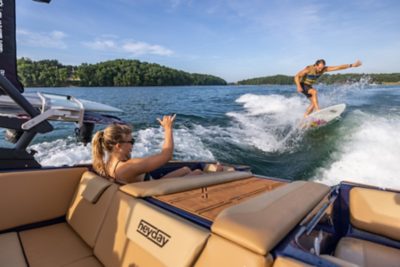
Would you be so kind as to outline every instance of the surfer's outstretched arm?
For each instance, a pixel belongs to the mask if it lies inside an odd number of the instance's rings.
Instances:
[[[332,66],[330,67],[328,66],[324,68],[324,72],[340,70],[349,68],[353,67],[357,67],[362,65],[361,61],[359,59],[357,62],[352,64],[348,64],[337,66]]]

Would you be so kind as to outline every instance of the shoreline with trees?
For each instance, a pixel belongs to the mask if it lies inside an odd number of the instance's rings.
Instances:
[[[192,85],[228,85],[224,79],[211,75],[184,72],[184,71],[174,69],[153,63],[141,62],[137,60],[118,59],[94,64],[83,63],[79,66],[64,65],[56,60],[47,60],[33,61],[28,58],[17,59],[18,75],[21,82],[26,87],[97,87],[130,86],[169,86]]]
[[[361,82],[367,84],[375,84],[379,85],[392,84],[400,84],[400,73],[382,74],[364,74],[366,73],[358,74],[353,73],[343,74],[338,73],[336,74],[325,74],[320,77],[317,81],[317,83],[328,85],[335,85],[348,84],[356,82]],[[249,79],[238,81],[235,85],[295,85],[294,76],[280,75],[276,75],[272,76],[268,76]]]
[[[186,72],[159,65],[155,63],[142,62],[138,60],[133,60],[119,59],[93,64],[82,63],[80,66],[64,65],[56,60],[46,60],[34,61],[24,57],[17,60],[18,73],[19,79],[25,87],[81,87],[148,86],[176,86],[199,85],[227,85],[227,82],[222,78],[211,75],[191,73]],[[353,73],[343,74],[338,73],[336,74],[325,74],[320,77],[317,82],[324,85],[335,85],[350,84],[356,82],[360,82],[366,84],[389,85],[395,85],[400,84],[400,73],[364,74],[357,74]],[[294,76],[280,75],[275,75],[242,80],[235,83],[229,83],[229,85],[295,85]]]

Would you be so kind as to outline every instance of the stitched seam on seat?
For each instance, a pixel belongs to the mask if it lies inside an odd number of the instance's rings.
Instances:
[[[17,236],[18,235],[19,242],[21,246],[21,249],[23,253],[25,260],[25,261],[27,264],[28,267],[29,265],[29,263],[26,255],[25,252],[22,241],[21,240],[19,232],[18,232]]]
[[[90,256],[89,256],[79,259],[73,261],[65,264],[63,265],[61,265],[61,267],[69,265],[82,260],[87,258],[94,257],[98,260],[96,256],[94,254]]]

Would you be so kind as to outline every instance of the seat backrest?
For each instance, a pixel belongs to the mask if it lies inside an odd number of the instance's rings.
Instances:
[[[75,191],[83,173],[88,170],[86,167],[69,167],[67,168],[47,169],[0,173],[0,204],[0,212],[1,216],[0,223],[0,231],[16,227],[57,218],[65,215],[67,212]]]
[[[266,256],[258,254],[224,238],[214,234],[213,233],[207,242],[206,246],[200,256],[195,265],[195,267],[222,266],[241,266],[266,267],[271,266],[273,262],[273,258],[271,254],[267,254]]]
[[[66,217],[67,221],[70,225],[81,237],[89,246],[93,248],[101,226],[104,220],[106,213],[113,198],[118,189],[118,185],[114,184],[103,178],[91,172],[88,171],[83,174],[80,182],[77,188],[73,199],[71,203]]]
[[[400,240],[400,193],[389,192],[378,190],[355,187],[350,190],[350,220],[351,224],[359,229],[391,238],[396,240]]]
[[[330,187],[319,183],[301,181],[297,181],[283,186],[226,209],[219,213],[212,226],[212,232],[257,253],[261,255],[265,255],[287,235],[300,221],[307,213],[311,211],[326,194],[330,191]]]
[[[222,172],[205,174],[201,175],[193,176],[189,178],[185,177],[162,179],[155,180],[149,181],[132,183],[121,187],[120,190],[128,194],[139,198],[153,196],[157,196],[175,193],[204,187],[213,185],[220,184],[252,177],[252,174],[249,172],[231,171],[233,172]]]
[[[114,198],[107,214],[94,248],[94,255],[106,266],[189,266],[193,264],[202,250],[210,234],[210,231],[156,206],[142,199],[136,199],[132,196],[118,191]]]

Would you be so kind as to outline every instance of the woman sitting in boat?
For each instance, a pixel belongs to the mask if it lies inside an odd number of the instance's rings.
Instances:
[[[144,174],[155,170],[165,164],[172,159],[174,147],[172,128],[176,115],[172,116],[164,116],[163,120],[157,119],[165,130],[164,142],[161,153],[159,154],[144,158],[135,158],[131,159],[131,153],[135,140],[132,136],[132,128],[125,125],[110,125],[104,131],[100,131],[96,133],[93,139],[92,144],[93,168],[99,174],[106,177],[128,183],[143,181]],[[187,166],[166,174],[163,178],[168,178],[204,174],[201,170],[197,169],[192,171]],[[223,168],[221,164],[217,163],[217,171],[222,171]],[[108,154],[108,158],[104,161],[106,150]]]

